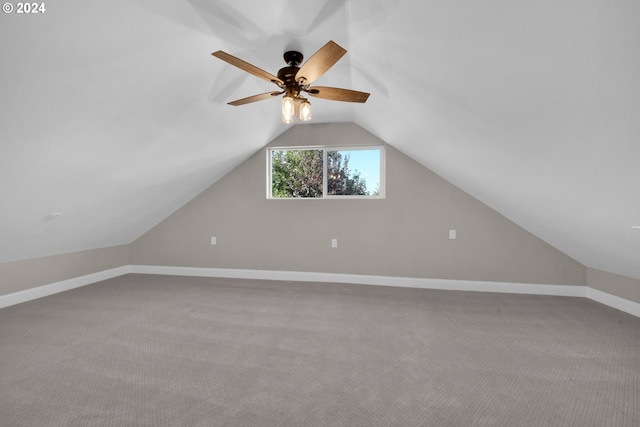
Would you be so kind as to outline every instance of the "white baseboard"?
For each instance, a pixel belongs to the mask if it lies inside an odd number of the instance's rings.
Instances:
[[[431,289],[507,293],[578,297],[584,297],[633,315],[640,318],[640,304],[591,288],[579,285],[574,286],[566,285],[532,284],[518,283],[419,278],[379,276],[309,272],[234,269],[139,265],[131,265],[131,273],[186,276],[235,278],[250,279],[346,283]]]
[[[314,282],[347,283],[386,286],[449,290],[548,295],[562,296],[586,297],[585,286],[578,286],[535,284],[478,281],[382,276],[309,272],[231,269],[140,265],[131,265],[131,273],[187,276],[237,278],[248,279],[275,280]]]
[[[586,296],[587,298],[611,307],[638,317],[640,317],[640,304],[599,290],[588,287],[586,289]]]
[[[1,308],[40,298],[62,292],[108,279],[130,273],[130,266],[127,265],[82,276],[24,290],[4,295],[0,295],[0,308]]]
[[[640,318],[640,304],[585,286],[556,285],[438,279],[345,274],[310,272],[212,268],[142,265],[128,265],[53,283],[5,295],[0,295],[0,308],[6,307],[90,284],[130,273],[144,274],[232,278],[313,282],[346,283],[370,285],[446,290],[528,294],[579,297],[584,297],[633,315]]]

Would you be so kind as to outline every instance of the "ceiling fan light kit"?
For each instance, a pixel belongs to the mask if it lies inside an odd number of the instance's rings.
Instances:
[[[284,94],[282,101],[281,117],[283,123],[292,124],[296,115],[300,121],[311,121],[311,103],[302,94],[303,92],[319,98],[347,102],[365,103],[370,93],[331,87],[310,86],[312,82],[328,71],[347,51],[331,40],[318,50],[302,67],[303,54],[297,51],[286,51],[283,56],[288,66],[281,68],[275,76],[251,64],[222,51],[215,51],[212,55],[253,75],[275,84],[279,87],[280,92],[268,92],[229,102],[229,105],[238,106],[267,99]]]

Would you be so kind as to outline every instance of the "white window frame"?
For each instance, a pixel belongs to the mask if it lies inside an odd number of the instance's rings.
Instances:
[[[351,146],[347,145],[333,146],[324,146],[300,146],[270,147],[266,149],[267,159],[267,199],[274,200],[359,200],[384,199],[386,191],[386,154],[384,145],[355,145]],[[297,150],[323,150],[323,192],[322,197],[272,197],[272,151],[295,151]],[[328,184],[328,179],[327,174],[328,170],[327,151],[357,151],[360,150],[378,150],[380,153],[380,174],[379,195],[331,195],[327,194]]]

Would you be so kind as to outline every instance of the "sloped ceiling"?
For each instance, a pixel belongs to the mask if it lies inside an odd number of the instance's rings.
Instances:
[[[282,52],[296,48],[308,57],[330,39],[349,50],[346,56],[316,83],[372,92],[367,104],[357,105],[314,99],[314,123],[353,121],[587,266],[640,278],[640,233],[631,227],[640,224],[640,24],[640,3],[632,0],[575,2],[540,1],[308,0],[113,0],[109,2],[66,1],[45,3],[46,12],[38,14],[3,13],[0,17],[0,177],[0,262],[130,243],[288,128],[280,123],[278,101],[269,100],[241,107],[227,106],[225,102],[273,89],[268,84],[210,56],[219,48],[273,73],[283,66]]]

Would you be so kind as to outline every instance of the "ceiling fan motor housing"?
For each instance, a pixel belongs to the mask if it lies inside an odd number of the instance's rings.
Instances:
[[[289,66],[279,69],[277,77],[284,82],[285,89],[293,95],[298,95],[300,91],[300,87],[298,83],[295,79],[295,77],[300,67],[294,66]]]
[[[286,91],[289,96],[297,97],[300,94],[301,88],[299,84],[295,79],[295,77],[303,60],[303,54],[297,51],[288,51],[284,53],[283,57],[285,61],[289,66],[279,70],[278,74],[278,78],[284,82]]]

